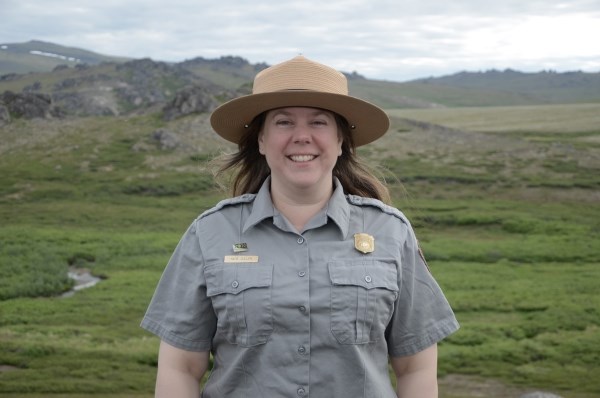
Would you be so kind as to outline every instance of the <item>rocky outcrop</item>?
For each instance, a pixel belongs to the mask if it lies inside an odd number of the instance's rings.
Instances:
[[[73,67],[59,65],[51,72],[52,78],[44,78],[22,86],[20,97],[11,99],[11,104],[4,100],[8,115],[4,120],[17,117],[27,118],[56,116],[60,113],[65,116],[99,116],[163,111],[164,119],[170,120],[190,114],[210,112],[222,101],[250,92],[250,85],[237,89],[223,87],[212,82],[201,75],[207,66],[222,73],[246,79],[250,82],[256,68],[261,68],[266,65],[251,65],[245,60],[239,57],[223,57],[215,61],[200,60],[196,62],[175,64],[154,61],[146,58],[123,63],[109,63],[98,66],[79,64]],[[22,75],[0,75],[0,82],[22,79]]]
[[[74,91],[69,92],[54,92],[53,98],[60,108],[60,112],[67,115],[84,116],[115,116],[120,113],[110,92],[102,93],[85,93]]]
[[[11,121],[10,114],[7,107],[1,102],[0,103],[0,126],[7,124]]]
[[[152,139],[158,144],[160,149],[165,150],[175,149],[179,144],[179,140],[176,134],[167,129],[161,128],[156,130],[152,134]]]
[[[55,67],[54,66],[53,72],[64,70],[68,69],[69,67],[69,66],[64,64],[60,64]]]
[[[42,86],[41,82],[37,81],[32,84],[24,87],[22,91],[25,92],[33,92],[40,91],[42,88]]]
[[[59,116],[59,111],[53,105],[51,96],[47,94],[37,93],[14,93],[10,91],[5,91],[0,98],[0,102],[4,104],[11,117],[28,119],[39,118],[50,118],[53,116]]]
[[[7,74],[0,76],[0,82],[5,81],[11,81],[19,79],[22,76],[19,74],[14,73],[11,73]]]
[[[176,118],[194,113],[211,112],[218,104],[214,97],[213,93],[207,88],[199,86],[190,86],[183,89],[176,93],[175,97],[164,106],[163,111],[163,118],[166,120],[171,120]]]

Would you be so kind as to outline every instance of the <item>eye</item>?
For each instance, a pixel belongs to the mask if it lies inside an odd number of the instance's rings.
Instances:
[[[293,124],[291,120],[287,119],[279,119],[274,121],[277,126],[290,126]]]
[[[316,119],[312,121],[311,124],[315,126],[324,126],[328,125],[328,122],[326,120],[322,119]]]

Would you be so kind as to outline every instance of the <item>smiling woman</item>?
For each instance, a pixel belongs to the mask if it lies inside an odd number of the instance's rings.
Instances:
[[[229,101],[213,111],[211,125],[220,136],[239,145],[238,151],[225,162],[220,172],[234,169],[233,198],[221,202],[196,219],[182,238],[166,267],[141,326],[160,337],[156,397],[198,396],[199,381],[208,369],[210,352],[214,358],[214,366],[202,397],[276,396],[349,397],[437,397],[437,342],[456,331],[459,326],[449,305],[425,263],[410,223],[400,211],[390,206],[388,188],[360,164],[355,148],[380,138],[389,128],[389,118],[379,107],[349,95],[345,75],[331,68],[299,56],[264,70],[255,77],[252,94]],[[394,368],[397,390],[389,382],[388,363]]]

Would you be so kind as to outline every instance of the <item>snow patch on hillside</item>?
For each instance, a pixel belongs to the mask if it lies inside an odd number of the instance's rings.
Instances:
[[[46,52],[35,50],[31,50],[29,54],[36,55],[44,56],[48,57],[61,59],[66,61],[78,63],[82,61],[81,60],[77,58],[64,56],[64,55],[57,54]]]

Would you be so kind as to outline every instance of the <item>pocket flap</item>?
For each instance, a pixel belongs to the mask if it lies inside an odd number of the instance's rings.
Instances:
[[[273,265],[255,265],[237,264],[227,264],[219,264],[206,267],[204,272],[207,285],[207,296],[210,297],[220,294],[226,293],[231,294],[237,294],[245,290],[252,288],[270,287],[272,283],[272,277]]]
[[[367,289],[382,288],[392,291],[398,291],[397,269],[394,263],[375,260],[368,261],[362,260],[360,261],[335,261],[328,263],[330,277],[332,285],[349,285],[360,286]]]

